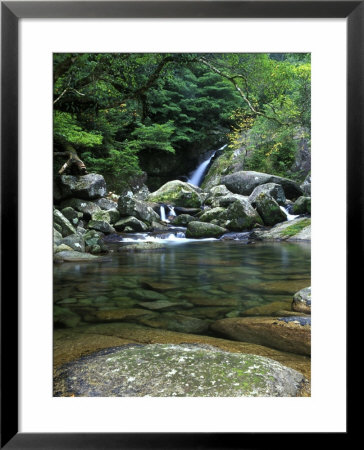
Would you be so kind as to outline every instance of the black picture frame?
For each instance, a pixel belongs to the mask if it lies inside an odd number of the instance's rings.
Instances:
[[[348,78],[347,95],[347,301],[353,296],[357,282],[362,276],[363,235],[364,195],[362,172],[363,168],[364,118],[364,1],[159,1],[108,1],[37,2],[7,1],[1,2],[1,280],[1,444],[1,448],[14,449],[125,449],[150,448],[154,449],[211,448],[217,449],[236,448],[255,448],[270,445],[280,434],[232,433],[139,433],[135,434],[125,433],[18,433],[18,325],[16,321],[18,314],[17,296],[18,292],[18,245],[16,237],[18,230],[18,21],[22,18],[241,18],[347,18],[347,72]],[[349,427],[346,433],[338,433],[335,437],[337,443],[348,437]],[[309,438],[308,433],[300,439],[300,446]],[[320,442],[317,434],[314,442]]]

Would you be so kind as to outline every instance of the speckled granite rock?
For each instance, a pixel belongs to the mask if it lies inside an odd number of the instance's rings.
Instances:
[[[268,358],[252,355],[226,352],[208,345],[193,345],[151,344],[149,345],[130,345],[104,350],[63,366],[58,372],[54,385],[54,396],[111,397],[235,397],[251,396],[264,397],[268,396],[281,397],[298,396],[306,381],[302,374]]]

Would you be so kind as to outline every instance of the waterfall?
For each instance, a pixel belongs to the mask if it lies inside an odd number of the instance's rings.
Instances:
[[[167,222],[168,222],[167,218],[166,217],[165,208],[162,204],[160,207],[160,216],[162,221]]]
[[[170,210],[168,215],[171,216],[175,217],[176,215],[175,211],[173,206],[169,206],[168,204],[169,211]]]
[[[293,215],[289,214],[288,209],[287,209],[282,206],[280,206],[280,209],[286,214],[287,218],[288,221],[292,220],[298,217],[300,216],[298,215]]]
[[[200,164],[197,168],[191,175],[192,176],[188,179],[188,183],[192,184],[196,186],[200,186],[201,183],[206,170],[210,162],[215,155],[217,151],[218,150],[215,150],[208,159],[207,159]],[[225,148],[227,144],[223,145],[219,150],[223,150]]]

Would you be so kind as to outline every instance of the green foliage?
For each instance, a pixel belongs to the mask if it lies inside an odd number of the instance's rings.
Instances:
[[[246,150],[246,168],[285,175],[294,159],[297,148],[297,139],[304,134],[309,138],[310,120],[310,54],[197,54],[89,53],[79,54],[63,53],[54,55],[54,136],[56,144],[67,142],[74,147],[90,170],[126,179],[140,173],[139,159],[153,152],[165,152],[166,158],[175,158],[185,152],[191,157],[193,152],[218,147],[228,139],[230,150],[242,147]]]

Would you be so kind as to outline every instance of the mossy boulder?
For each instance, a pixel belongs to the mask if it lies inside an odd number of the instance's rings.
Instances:
[[[236,201],[230,204],[226,211],[226,215],[227,219],[225,223],[226,228],[232,231],[238,231],[249,230],[253,228],[256,224],[262,225],[263,221],[257,212],[245,198],[243,198],[238,201]]]
[[[298,214],[296,215],[305,214],[311,214],[311,197],[300,196],[295,202],[292,207],[292,210],[293,214]]]
[[[83,213],[77,211],[71,207],[66,207],[61,210],[61,213],[71,222],[73,226],[76,226],[79,222],[82,217],[83,217]]]
[[[293,311],[306,314],[311,314],[311,287],[307,287],[307,288],[302,289],[295,294],[293,298],[292,305],[292,311]]]
[[[54,208],[53,214],[53,218],[54,224],[57,224],[60,228],[60,232],[63,237],[76,233],[76,229],[75,228],[71,223],[59,210],[55,209]]]
[[[152,207],[145,202],[136,199],[130,196],[120,196],[118,202],[118,210],[121,217],[127,217],[132,216],[144,222],[152,223],[154,221],[160,222],[160,218],[158,214],[154,211]]]
[[[79,252],[84,252],[85,250],[85,244],[83,236],[76,233],[76,234],[69,235],[62,239],[61,243],[66,245],[69,247],[73,250]]]
[[[102,209],[107,211],[111,209],[116,209],[117,207],[117,201],[112,200],[108,198],[101,198],[94,201],[94,203]]]
[[[200,221],[205,222],[210,222],[219,225],[224,223],[227,217],[226,213],[226,209],[221,207],[217,207],[205,211],[199,218]]]
[[[300,186],[305,196],[311,196],[311,174],[308,174],[305,179],[304,181]]]
[[[90,220],[88,224],[88,228],[94,230],[99,231],[106,234],[114,233],[116,231],[115,230],[110,224],[110,223],[104,220]]]
[[[278,204],[282,206],[286,204],[286,197],[283,189],[281,185],[276,183],[268,183],[257,186],[249,196],[249,202],[254,205],[255,201],[259,194],[264,193],[272,197]]]
[[[253,343],[297,354],[310,355],[311,351],[311,323],[309,319],[305,317],[298,317],[293,317],[276,318],[270,317],[243,317],[222,319],[215,322],[210,326],[212,330],[226,337],[240,341]]]
[[[198,220],[194,217],[188,214],[181,214],[174,219],[173,224],[175,226],[185,226],[190,222]]]
[[[104,221],[110,223],[110,216],[108,211],[103,210],[96,212],[92,213],[91,218],[92,221]]]
[[[269,174],[251,171],[239,171],[222,177],[221,184],[224,184],[231,192],[243,195],[250,195],[257,186],[269,183],[275,183],[281,185],[287,198],[293,200],[297,199],[303,193],[299,185],[295,182],[286,178],[284,178]]]
[[[149,230],[148,229],[148,225],[147,225],[143,222],[135,217],[131,216],[125,218],[123,218],[114,224],[114,226],[117,231],[121,231],[125,230],[126,227],[128,227],[134,231],[140,232]]]
[[[275,199],[265,192],[262,191],[255,197],[254,202],[256,209],[263,221],[266,226],[272,226],[278,223],[286,221],[287,217],[284,211],[283,212]]]
[[[279,223],[271,228],[270,230],[254,230],[251,234],[250,238],[261,241],[279,241],[283,240],[294,241],[311,241],[311,219],[303,217],[281,223]]]
[[[148,200],[150,201],[169,204],[174,206],[178,206],[192,208],[198,208],[201,206],[202,202],[201,196],[197,189],[188,183],[183,182],[178,180],[173,180],[165,184],[156,191],[149,195]]]
[[[189,223],[186,231],[186,238],[218,238],[222,236],[227,230],[217,225],[212,224],[198,221],[194,221]]]
[[[59,369],[54,383],[54,396],[99,397],[249,397],[291,397],[298,396],[307,381],[302,374],[269,358],[249,354],[235,353],[223,351],[216,347],[200,344],[158,344],[136,345],[131,344],[104,350],[81,358],[66,365]]]
[[[87,220],[91,219],[92,214],[96,213],[101,211],[101,208],[93,202],[76,198],[73,198],[65,200],[61,203],[61,207],[64,208],[71,207],[75,210],[80,212],[83,213],[83,217]]]
[[[59,245],[61,243],[62,239],[62,235],[57,229],[53,228],[53,242],[55,245]]]
[[[79,262],[96,261],[100,258],[98,256],[92,255],[88,253],[83,253],[75,251],[62,251],[54,255],[54,262],[58,263],[67,262]]]

